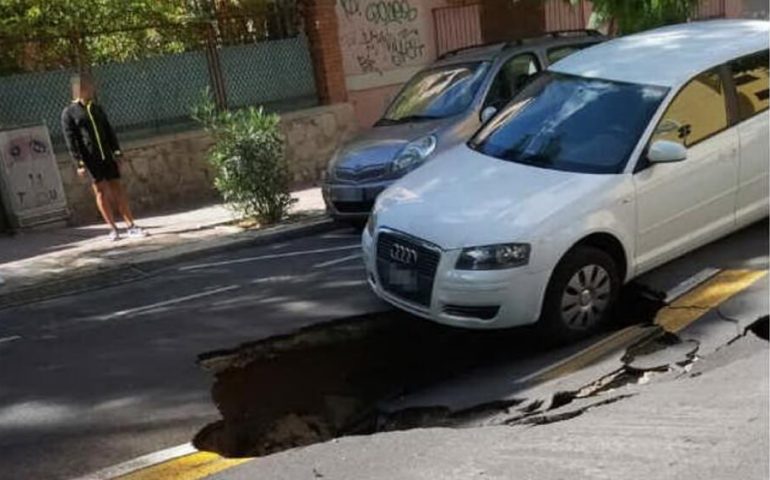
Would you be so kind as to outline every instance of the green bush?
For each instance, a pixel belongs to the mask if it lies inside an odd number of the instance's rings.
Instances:
[[[292,202],[289,190],[289,174],[285,156],[284,140],[278,128],[279,119],[277,115],[265,112],[263,108],[251,107],[234,111],[218,111],[208,92],[203,99],[194,109],[193,117],[201,123],[214,139],[214,144],[208,154],[208,160],[215,170],[215,186],[229,205],[244,216],[256,218],[262,224],[277,222],[284,218]]]

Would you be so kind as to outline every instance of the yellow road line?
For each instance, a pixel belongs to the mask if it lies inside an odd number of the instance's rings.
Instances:
[[[226,459],[216,454],[208,452],[199,452],[184,456],[153,466],[149,467],[118,477],[119,480],[198,480],[249,461],[251,459]]]
[[[645,336],[652,333],[650,329],[639,325],[632,325],[621,330],[592,345],[536,375],[531,379],[538,383],[549,381],[580,370],[598,361],[611,353],[626,347],[636,342]]]
[[[654,323],[670,333],[677,333],[700,318],[708,312],[739,292],[749,287],[769,273],[765,270],[725,270],[714,276],[702,284],[677,299],[659,311],[655,318]],[[626,348],[654,332],[644,326],[636,325],[625,328],[549,368],[527,378],[539,383],[552,380],[578,371],[621,349]]]
[[[769,273],[765,270],[725,270],[673,302],[657,314],[654,323],[671,333],[677,333],[739,292],[749,287]]]

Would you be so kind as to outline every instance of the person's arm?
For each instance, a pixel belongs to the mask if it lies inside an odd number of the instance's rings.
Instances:
[[[84,168],[84,164],[81,152],[81,146],[82,144],[79,131],[78,130],[74,120],[70,114],[69,109],[64,109],[61,116],[61,126],[66,145],[71,158],[76,164],[78,169]]]
[[[103,109],[98,104],[97,107],[99,110],[101,118],[103,119],[104,125],[103,125],[105,134],[107,137],[111,152],[117,158],[122,156],[122,154],[119,143],[117,137],[104,109]]]

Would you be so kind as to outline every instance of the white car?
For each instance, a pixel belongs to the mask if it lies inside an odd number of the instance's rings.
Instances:
[[[646,271],[768,215],[768,38],[770,23],[762,21],[722,20],[676,25],[616,39],[582,51],[555,64],[520,93],[467,144],[451,149],[390,187],[379,197],[362,241],[369,282],[379,297],[409,312],[448,325],[480,329],[518,326],[539,322],[554,335],[571,340],[593,331],[605,321],[622,284]]]

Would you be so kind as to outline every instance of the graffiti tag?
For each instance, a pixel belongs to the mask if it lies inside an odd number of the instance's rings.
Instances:
[[[411,22],[417,19],[418,13],[417,8],[411,5],[408,0],[382,0],[367,5],[366,10],[366,19],[371,23],[380,25],[401,24]]]

